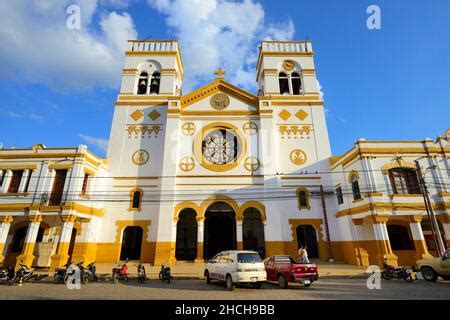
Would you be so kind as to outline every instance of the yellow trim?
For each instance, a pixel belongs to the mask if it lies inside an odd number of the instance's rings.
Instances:
[[[415,163],[403,160],[404,159],[398,159],[397,161],[391,162],[386,164],[381,167],[382,172],[385,174],[387,174],[390,169],[397,168],[408,168],[416,170],[416,166]]]
[[[258,101],[258,97],[229,83],[222,79],[218,78],[212,82],[186,95],[181,98],[181,110],[194,103],[198,101],[206,98],[220,91],[229,94],[234,97],[245,102],[253,107],[258,108],[259,106]],[[223,113],[225,111],[219,111]]]
[[[0,168],[0,170],[35,170],[37,167],[37,165],[1,165]]]
[[[167,102],[153,101],[117,101],[116,103],[115,101],[115,106],[167,106],[168,104]]]
[[[112,179],[117,180],[159,180],[159,177],[115,177]]]
[[[62,169],[67,169],[69,170],[73,168],[73,164],[49,164],[48,168],[51,170]]]
[[[355,207],[338,211],[336,215],[337,218],[350,215],[354,215],[362,213],[370,212],[376,210],[381,212],[404,211],[424,211],[426,210],[425,206],[423,202],[415,203],[399,203],[375,202],[371,202]],[[446,208],[450,207],[450,202],[437,202],[433,203],[433,210],[446,210]]]
[[[264,175],[224,175],[212,174],[210,175],[177,175],[176,178],[240,178],[238,177],[247,178],[264,178]]]
[[[190,183],[192,184],[186,183],[178,183],[175,185],[180,186],[262,186],[265,184],[263,183],[202,183],[196,184],[198,183]]]
[[[144,193],[144,191],[140,188],[135,188],[130,191],[130,198],[129,207],[128,211],[141,211],[142,201]],[[137,192],[141,193],[140,194],[139,200],[139,204],[138,208],[133,207],[133,202],[134,194]]]
[[[166,56],[175,55],[177,64],[180,71],[180,77],[183,81],[184,75],[184,73],[182,61],[179,51],[126,51],[124,56]]]
[[[194,155],[197,161],[201,165],[205,168],[212,171],[219,172],[224,172],[232,169],[241,164],[242,160],[247,152],[247,142],[245,137],[243,133],[235,126],[229,123],[223,122],[214,122],[216,123],[211,123],[201,128],[194,138]],[[239,140],[241,147],[236,158],[232,163],[220,165],[211,163],[203,157],[202,146],[202,142],[206,135],[212,131],[218,129],[225,129],[233,131],[233,132]]]
[[[313,176],[309,177],[301,176],[284,176],[280,178],[283,180],[319,180],[322,178],[319,176]]]
[[[213,195],[204,201],[199,205],[191,201],[184,201],[177,204],[174,208],[173,217],[174,221],[178,221],[178,216],[181,211],[188,208],[195,210],[197,215],[197,219],[205,219],[205,214],[209,206],[217,202],[224,202],[230,205],[233,209],[235,213],[237,221],[241,221],[245,218],[243,214],[246,208],[255,207],[260,211],[262,221],[266,221],[266,211],[265,206],[261,203],[257,201],[248,201],[239,206],[235,200],[227,196],[223,195]]]
[[[296,191],[296,195],[297,199],[298,207],[299,210],[304,209],[308,209],[308,211],[311,207],[310,206],[310,193],[308,189],[304,187],[298,187]],[[300,191],[305,191],[306,199],[306,206],[301,206],[300,199]]]

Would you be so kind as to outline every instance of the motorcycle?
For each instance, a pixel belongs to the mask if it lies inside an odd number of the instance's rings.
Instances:
[[[65,283],[67,283],[67,280],[69,275],[67,272],[67,270],[71,264],[72,263],[66,263],[63,267],[59,268],[59,267],[55,269],[54,280],[54,284]]]
[[[118,263],[117,265],[112,271],[112,278],[114,283],[116,284],[121,280],[129,281],[128,280],[128,276],[127,272],[128,268],[127,266],[128,258],[120,267]]]
[[[164,282],[164,281],[168,281],[166,282],[170,283],[172,276],[171,277],[171,272],[170,267],[168,267],[164,262],[161,266],[161,269],[159,273],[159,279]]]
[[[20,285],[23,282],[28,281],[32,282],[32,277],[34,269],[22,264],[19,264],[20,266],[18,270],[15,273],[12,279],[11,278],[8,282],[9,285],[13,285],[17,283],[18,281]]]
[[[143,264],[139,262],[137,265],[138,280],[141,284],[142,283],[144,282],[146,278],[146,274],[144,265]]]
[[[382,278],[386,280],[390,280],[394,278],[395,276],[398,280],[402,279],[408,282],[412,282],[413,280],[411,271],[406,267],[404,266],[397,268],[391,265],[390,265],[385,261],[383,262],[383,266],[384,270],[381,274]]]
[[[14,268],[11,266],[5,270],[1,270],[0,273],[0,282],[3,283],[9,282],[14,276],[15,275]]]
[[[96,271],[95,262],[91,262],[87,267],[83,269],[86,276],[86,283],[90,281],[98,281],[98,276],[97,278]]]

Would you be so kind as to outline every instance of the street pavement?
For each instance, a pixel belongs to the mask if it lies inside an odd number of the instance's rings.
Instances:
[[[387,299],[450,300],[450,281],[440,281],[432,283],[421,280],[417,280],[411,283],[397,280],[381,280],[381,289],[368,290],[365,279],[331,279],[320,279],[309,288],[296,285],[291,286],[287,289],[280,289],[275,284],[264,283],[261,289],[256,289],[248,287],[237,287],[233,292],[226,291],[223,284],[214,282],[208,286],[203,280],[180,280],[174,279],[170,284],[154,279],[148,280],[143,284],[138,283],[134,278],[127,283],[123,282],[114,285],[111,281],[101,281],[84,285],[79,289],[69,289],[63,284],[56,285],[48,281],[42,281],[35,283],[24,283],[20,286],[14,286],[0,285],[0,300],[21,299],[109,299],[125,300],[130,299],[213,300],[217,299],[228,300],[298,300],[349,299],[362,300]]]

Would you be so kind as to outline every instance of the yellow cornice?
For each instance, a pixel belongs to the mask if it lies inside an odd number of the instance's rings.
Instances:
[[[104,209],[95,208],[87,206],[72,202],[69,202],[65,204],[60,206],[41,206],[38,204],[22,203],[0,204],[0,212],[22,212],[25,210],[39,210],[39,212],[60,212],[64,210],[73,210],[77,212],[94,216],[101,217],[104,215]]]
[[[115,106],[167,106],[169,102],[165,101],[123,101],[119,101],[115,103]]]
[[[7,169],[14,170],[27,170],[25,169],[31,170],[35,170],[37,167],[37,165],[1,165],[0,168],[0,170],[9,170]]]
[[[119,94],[118,100],[122,101],[123,100],[145,100],[152,101],[167,102],[167,100],[179,100],[180,98],[179,96],[165,95],[167,96],[159,95],[139,95],[135,94],[127,95]]]
[[[369,212],[373,210],[384,211],[410,211],[414,210],[419,211],[424,211],[426,210],[424,202],[412,203],[399,203],[377,202],[366,203],[366,204],[343,210],[337,212],[336,216],[337,218],[345,216],[352,215]],[[450,206],[450,202],[436,202],[432,204],[434,210],[445,210]]]
[[[335,169],[339,165],[344,166],[357,158],[361,156],[375,156],[386,155],[390,156],[395,155],[416,154],[421,155],[445,155],[445,153],[450,152],[450,147],[443,148],[437,147],[414,147],[394,146],[392,147],[379,148],[367,147],[354,147],[345,153],[333,164],[331,169]],[[395,143],[398,141],[388,141],[391,143]],[[373,143],[370,140],[369,143]]]
[[[321,101],[299,101],[295,102],[281,101],[274,101],[270,104],[272,104],[272,106],[322,106],[325,104]]]
[[[72,163],[70,164],[49,164],[48,168],[51,170],[56,169],[71,169],[73,168],[73,164]]]
[[[264,56],[272,56],[299,57],[311,57],[315,56],[313,51],[301,52],[272,52],[260,50],[258,55],[258,59],[256,73],[256,81],[258,81],[258,78],[260,74],[262,61]],[[292,43],[290,42],[285,42],[288,43]],[[298,43],[300,42],[295,42]]]
[[[287,101],[298,100],[320,100],[320,94],[318,93],[312,92],[308,92],[303,95],[280,95],[277,91],[277,93],[268,94],[264,96],[260,96],[258,97],[260,101],[263,100],[283,100]]]
[[[181,79],[183,79],[183,64],[182,60],[181,55],[178,51],[126,51],[124,56],[160,56],[175,55],[176,59],[181,75]]]
[[[208,97],[220,91],[227,93],[236,98],[243,101],[252,106],[258,109],[258,97],[229,83],[222,79],[219,78],[214,81],[186,95],[182,96],[181,101],[181,108],[182,110],[188,106],[200,100]]]

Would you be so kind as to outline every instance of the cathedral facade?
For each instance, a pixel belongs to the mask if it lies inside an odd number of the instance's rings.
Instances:
[[[225,72],[219,68],[212,76],[212,82],[190,93],[182,94],[184,73],[181,53],[177,41],[133,41],[128,43],[120,93],[115,104],[107,157],[98,157],[82,145],[71,148],[48,148],[40,143],[28,149],[0,149],[0,261],[7,265],[25,264],[53,269],[69,261],[112,262],[127,259],[153,263],[202,263],[224,249],[251,249],[259,252],[262,257],[274,254],[288,254],[296,257],[299,247],[307,246],[311,258],[340,261],[357,265],[380,264],[385,256],[391,263],[414,265],[417,259],[434,255],[450,244],[450,220],[448,214],[450,195],[449,177],[450,131],[435,140],[405,141],[367,141],[361,138],[344,154],[337,156],[331,154],[322,98],[318,87],[312,42],[263,41],[260,46],[256,74],[259,94],[255,95],[227,82]],[[429,198],[425,197],[421,179],[427,183]]]

